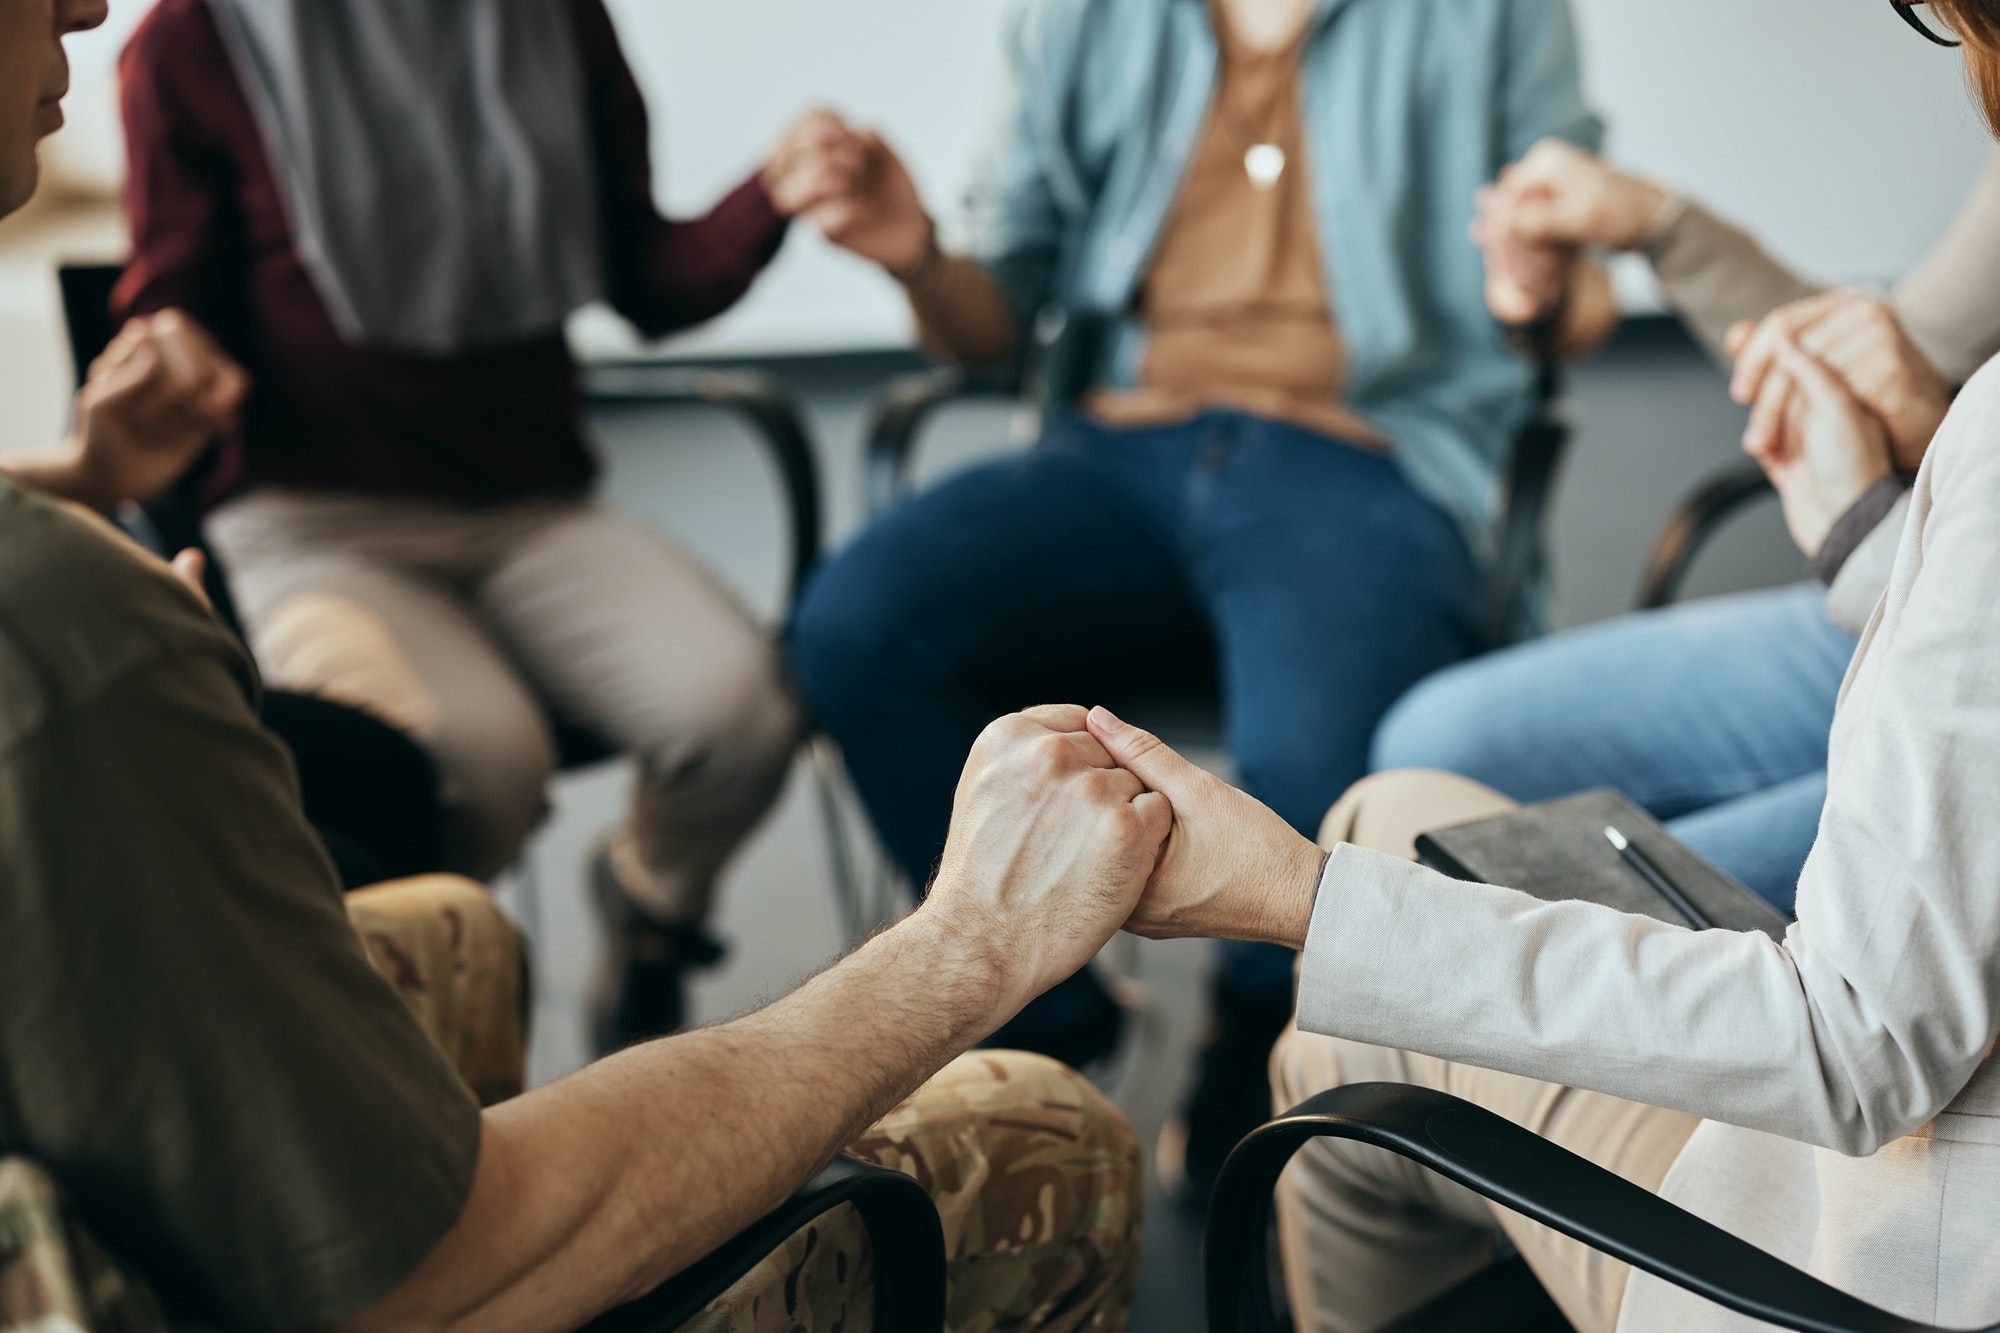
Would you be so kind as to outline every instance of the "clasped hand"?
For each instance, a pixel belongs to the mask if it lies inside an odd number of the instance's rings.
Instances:
[[[250,386],[245,372],[217,346],[198,322],[176,310],[131,319],[91,367],[77,398],[70,466],[76,474],[75,490],[97,508],[109,509],[127,500],[149,501],[170,488],[222,433],[232,427]]]
[[[1002,982],[1009,1010],[1083,967],[1121,927],[1152,938],[1210,936],[1303,945],[1323,861],[1323,853],[1264,806],[1183,758],[1150,734],[1101,709],[1050,705],[1001,719],[988,727],[974,746],[958,787],[947,847],[923,911],[987,958]]]

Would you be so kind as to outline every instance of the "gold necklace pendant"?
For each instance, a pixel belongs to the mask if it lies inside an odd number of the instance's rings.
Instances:
[[[1260,190],[1268,190],[1274,187],[1282,175],[1287,165],[1287,158],[1283,149],[1272,143],[1257,143],[1247,150],[1244,157],[1244,165],[1249,178],[1254,187]]]

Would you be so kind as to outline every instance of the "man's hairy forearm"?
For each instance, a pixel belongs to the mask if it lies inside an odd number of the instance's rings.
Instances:
[[[917,270],[902,279],[918,326],[919,343],[925,352],[936,359],[965,367],[980,368],[1004,365],[1014,356],[1016,331],[1014,313],[1002,289],[986,269],[974,261],[933,249]]]
[[[653,1288],[777,1205],[867,1127],[1009,1015],[1015,1001],[988,946],[955,932],[939,918],[922,910],[787,997],[742,1020],[642,1045],[485,1113],[477,1175],[461,1221],[391,1296],[340,1326],[355,1329],[563,1331]]]

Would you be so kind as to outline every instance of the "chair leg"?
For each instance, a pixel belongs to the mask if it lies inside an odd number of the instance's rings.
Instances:
[[[849,943],[859,942],[872,927],[862,891],[842,797],[844,779],[839,758],[830,741],[821,735],[810,740],[811,764],[820,819],[827,852],[830,877],[842,931]]]

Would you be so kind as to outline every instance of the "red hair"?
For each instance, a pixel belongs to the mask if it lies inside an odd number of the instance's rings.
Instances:
[[[1962,42],[1966,71],[1976,99],[1992,133],[2000,138],[2000,0],[1930,0],[1930,7],[1946,20]]]

